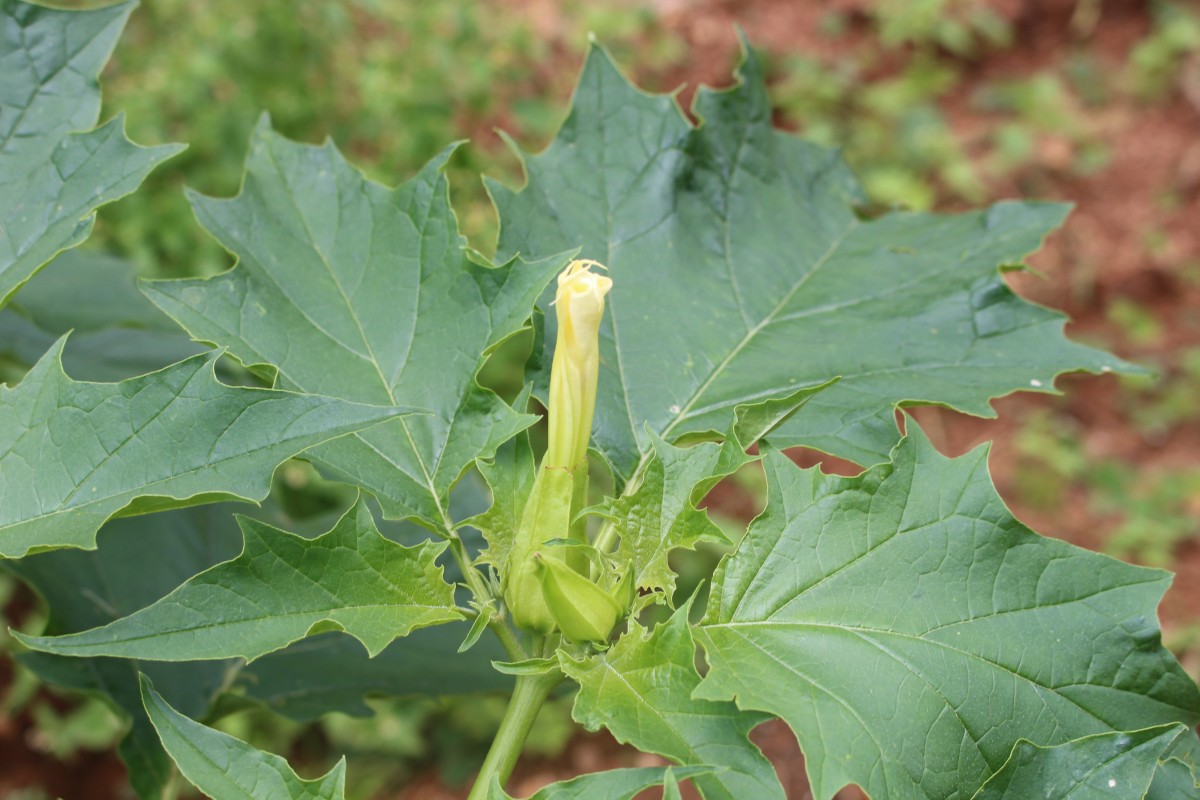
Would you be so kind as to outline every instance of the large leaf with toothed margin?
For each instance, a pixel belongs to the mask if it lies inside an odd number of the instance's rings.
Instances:
[[[533,422],[474,380],[488,352],[527,323],[535,299],[566,258],[490,266],[468,251],[449,204],[444,167],[454,148],[439,154],[415,177],[395,190],[369,181],[345,161],[332,144],[316,147],[292,143],[273,132],[265,118],[253,135],[242,192],[233,199],[191,198],[199,220],[240,260],[236,267],[211,279],[156,282],[144,286],[149,297],[197,338],[224,346],[247,365],[267,365],[278,373],[278,387],[368,403],[412,405],[432,411],[431,415],[396,421],[314,450],[311,455],[326,474],[362,487],[377,496],[388,518],[414,518],[435,531],[446,532],[449,489],[475,459],[492,457],[498,445]]]
[[[619,741],[629,743],[643,751],[656,753],[686,765],[715,764],[726,770],[693,778],[706,800],[736,800],[754,798],[783,800],[784,793],[771,762],[746,738],[751,730],[767,718],[764,714],[741,712],[733,702],[691,698],[701,679],[695,667],[696,648],[687,619],[690,602],[650,632],[636,624],[608,651],[578,660],[560,654],[563,671],[581,685],[571,715],[591,731],[605,726]]]
[[[1155,608],[1170,579],[1167,573],[1126,564],[1031,532],[1009,514],[989,481],[984,447],[955,460],[939,455],[911,421],[908,436],[893,452],[892,461],[852,478],[825,475],[817,468],[802,470],[774,449],[763,457],[769,486],[768,504],[734,553],[718,566],[706,615],[695,633],[710,669],[693,696],[774,714],[787,722],[799,738],[815,797],[826,800],[845,784],[858,783],[874,798],[967,798],[1004,765],[1019,738],[1046,747],[1090,735],[1200,719],[1200,691],[1161,644]]]
[[[741,85],[729,91],[700,90],[693,110],[703,123],[693,128],[670,97],[643,95],[620,75],[602,49],[591,49],[568,118],[547,151],[526,158],[527,186],[519,192],[489,183],[501,220],[499,256],[582,247],[581,256],[605,263],[614,282],[601,332],[601,377],[595,415],[595,443],[625,479],[651,451],[651,433],[671,441],[685,434],[726,428],[733,407],[842,376],[771,437],[778,446],[809,445],[868,465],[883,461],[898,438],[892,407],[901,402],[935,403],[990,417],[989,399],[1023,389],[1050,391],[1060,371],[1125,369],[1121,360],[1062,338],[1063,316],[1021,300],[1008,288],[999,268],[1016,264],[1062,221],[1067,209],[1059,204],[1006,201],[983,211],[955,215],[894,213],[868,220],[855,213],[863,192],[837,153],[773,129],[761,62],[751,55],[743,64]],[[545,345],[553,347],[555,318],[545,314]],[[534,360],[548,369],[549,357]]]
[[[141,695],[147,713],[165,748],[185,778],[208,797],[226,800],[344,800],[345,759],[340,760],[325,776],[311,780],[300,779],[280,756],[261,751],[246,743],[194,721],[175,710],[156,691],[144,676],[141,681]]]
[[[333,398],[272,390],[230,387],[219,382],[214,373],[216,355],[198,355],[155,373],[116,383],[88,383],[71,380],[63,370],[60,361],[64,338],[13,388],[0,385],[0,556],[11,557],[58,547],[93,548],[97,529],[109,518],[226,499],[262,500],[269,492],[271,474],[279,463],[315,445],[395,417],[405,409],[366,405]]]
[[[89,11],[55,10],[17,0],[0,0],[0,306],[56,253],[81,243],[90,234],[96,208],[132,192],[157,164],[181,150],[181,146],[140,147],[126,138],[120,117],[94,129],[100,112],[98,77],[135,3],[129,2]]]
[[[249,661],[298,641],[316,630],[341,629],[363,642],[372,657],[390,643],[415,629],[463,618],[454,605],[453,588],[442,578],[442,568],[433,563],[447,545],[430,541],[409,548],[382,537],[365,503],[361,500],[328,532],[310,540],[249,518],[239,517],[245,545],[241,554],[192,578],[154,604],[104,626],[77,633],[51,637],[16,636],[30,648],[53,654],[82,657],[108,656],[165,661],[184,661],[240,657]]]

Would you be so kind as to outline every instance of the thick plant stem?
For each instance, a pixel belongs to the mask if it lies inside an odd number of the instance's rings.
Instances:
[[[461,571],[465,582],[477,601],[483,602],[492,599],[492,595],[479,571],[472,566],[463,543],[447,519],[445,523],[446,536],[450,544],[449,548]],[[528,655],[503,617],[495,616],[487,623],[499,640],[510,660],[517,661],[526,659]]]
[[[510,660],[517,661],[526,659],[528,655],[512,630],[504,619],[494,617],[489,623],[489,626],[500,642]]]
[[[539,710],[552,691],[563,679],[562,674],[556,670],[547,674],[518,676],[513,694],[496,736],[468,796],[468,800],[486,800],[493,781],[498,780],[502,786],[510,775],[521,753]]]

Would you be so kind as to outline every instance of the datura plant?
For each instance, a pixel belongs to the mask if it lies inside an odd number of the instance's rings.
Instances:
[[[814,797],[826,800],[853,783],[873,798],[1198,797],[1200,691],[1162,644],[1155,609],[1171,577],[1037,535],[1010,514],[989,482],[986,448],[948,459],[896,408],[931,403],[987,417],[992,398],[1020,390],[1051,392],[1058,373],[1137,370],[1113,356],[1065,339],[1061,315],[1018,298],[1003,279],[1065,218],[1063,205],[1018,200],[967,213],[862,213],[863,190],[836,153],[773,129],[761,63],[748,51],[733,89],[697,92],[693,125],[670,96],[646,95],[628,84],[601,48],[591,48],[562,131],[544,152],[525,157],[525,188],[488,184],[502,227],[493,259],[471,250],[458,230],[444,171],[452,145],[396,189],[367,180],[334,146],[291,143],[264,118],[252,134],[241,192],[231,199],[189,194],[197,219],[237,260],[215,277],[134,283],[125,261],[73,248],[87,238],[97,207],[129,192],[177,146],[142,147],[126,139],[120,117],[98,126],[98,77],[132,5],[71,12],[0,0],[0,305],[0,346],[15,375],[0,387],[0,557],[47,605],[45,631],[15,630],[19,661],[50,684],[104,695],[130,722],[119,751],[141,800],[167,797],[181,776],[211,798],[343,799],[347,763],[302,780],[284,760],[210,726],[221,714],[254,704],[295,720],[369,713],[368,696],[511,694],[506,713],[469,796],[499,800],[544,700],[572,695],[574,720],[663,759],[663,765],[595,773],[543,788],[535,798],[628,798],[653,785],[675,798],[686,780],[707,800],[784,798],[775,767],[747,737],[757,725],[777,717],[797,736]],[[698,504],[717,483],[744,467],[766,473],[766,507],[741,531],[717,526]],[[508,400],[476,381],[491,353],[523,330],[533,342],[524,391]],[[341,507],[301,515],[271,490],[274,471],[315,472]],[[861,474],[845,478],[795,466],[785,449],[802,444],[861,464]],[[680,556],[706,542],[724,554],[709,579],[677,582]]]

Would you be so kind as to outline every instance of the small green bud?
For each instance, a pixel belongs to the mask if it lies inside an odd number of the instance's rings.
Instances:
[[[545,603],[557,626],[568,640],[579,643],[607,641],[613,629],[628,611],[632,572],[626,571],[608,591],[575,571],[556,558],[535,552],[533,559],[536,566]]]

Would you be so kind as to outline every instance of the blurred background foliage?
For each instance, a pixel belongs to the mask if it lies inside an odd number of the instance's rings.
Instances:
[[[687,55],[680,40],[663,32],[650,8],[606,6],[572,0],[554,10],[571,33],[548,39],[527,16],[500,2],[442,3],[377,0],[295,3],[266,0],[151,0],[133,16],[103,83],[106,114],[126,112],[129,133],[134,140],[187,142],[190,149],[155,173],[139,193],[109,210],[94,242],[105,243],[133,257],[146,275],[208,275],[228,267],[229,258],[195,224],[181,189],[184,185],[206,194],[231,195],[238,189],[249,132],[260,114],[269,113],[277,130],[291,138],[317,143],[328,137],[373,179],[398,184],[453,140],[469,139],[472,145],[459,151],[451,171],[462,227],[483,252],[494,250],[495,222],[478,177],[482,171],[507,180],[520,180],[519,166],[493,128],[502,128],[526,143],[547,143],[558,125],[589,30],[612,48],[619,59],[647,68],[680,62]]]
[[[483,253],[493,251],[497,224],[478,174],[520,184],[520,164],[495,129],[505,130],[528,151],[543,148],[561,120],[590,33],[648,90],[680,92],[686,105],[697,81],[728,84],[736,53],[735,23],[768,58],[777,123],[841,151],[865,182],[874,212],[892,207],[953,210],[1017,194],[1079,201],[1079,211],[1035,263],[1047,278],[1014,277],[1024,294],[1068,311],[1078,320],[1072,332],[1156,369],[1155,379],[1065,379],[1066,397],[1025,396],[1003,400],[1000,423],[980,423],[934,409],[917,416],[942,448],[958,453],[989,437],[997,440],[991,464],[1003,496],[1037,530],[1183,574],[1163,610],[1169,639],[1196,675],[1200,610],[1200,351],[1200,181],[1200,5],[1184,0],[1125,2],[1094,0],[670,0],[481,0],[472,3],[411,0],[142,0],[103,78],[105,117],[124,112],[130,136],[141,143],[186,142],[190,149],[155,172],[140,191],[103,211],[89,246],[130,258],[144,277],[212,275],[232,262],[194,221],[182,187],[222,197],[237,192],[249,133],[262,112],[288,137],[316,143],[328,137],[373,179],[396,185],[453,140],[468,139],[451,163],[452,192],[464,231]],[[322,765],[330,751],[354,757],[352,797],[442,797],[428,783],[396,793],[431,763],[450,786],[466,780],[499,722],[502,705],[425,700],[379,700],[373,719],[330,718],[307,726],[257,712],[228,715],[221,726],[268,749]],[[0,701],[0,719],[29,719],[37,733],[29,748],[55,757],[111,747],[122,726],[98,700],[66,702],[18,670]],[[762,476],[751,467],[707,501],[721,524],[743,525],[762,502]],[[570,735],[568,697],[547,707],[531,748],[535,755],[561,757]],[[490,363],[485,380],[512,397],[529,341],[517,340]],[[312,470],[284,471],[294,509],[329,510]],[[677,559],[684,593],[701,583],[720,554],[709,550]],[[25,607],[19,625],[37,631],[41,612]],[[0,796],[36,799],[36,790],[7,790],[0,778]],[[0,599],[14,595],[13,579],[0,576]]]

